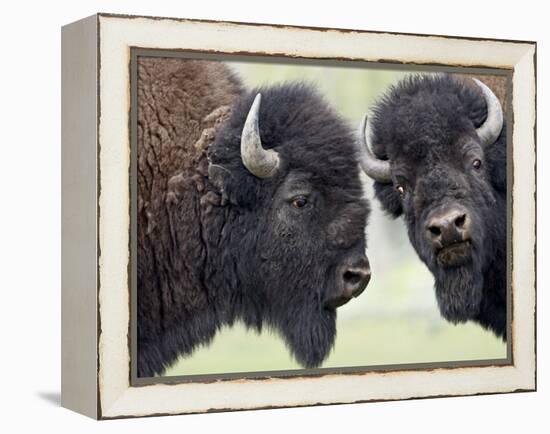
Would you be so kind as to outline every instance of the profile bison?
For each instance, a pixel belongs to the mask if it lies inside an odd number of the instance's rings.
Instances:
[[[188,354],[197,346],[208,344],[220,328],[240,320],[248,327],[260,331],[264,326],[279,331],[296,360],[306,367],[319,366],[334,344],[336,308],[362,292],[370,279],[369,265],[365,254],[365,227],[369,211],[360,180],[353,132],[312,87],[302,84],[291,84],[246,91],[227,67],[217,62],[160,58],[141,58],[138,67],[138,207],[137,232],[138,377],[161,374],[178,356]]]
[[[499,101],[488,87],[479,81],[448,75],[414,75],[405,79],[392,88],[374,107],[372,117],[364,120],[362,128],[361,166],[374,181],[375,195],[388,213],[395,217],[403,215],[411,242],[419,256],[434,276],[436,297],[442,316],[453,323],[474,320],[506,340],[506,124]]]

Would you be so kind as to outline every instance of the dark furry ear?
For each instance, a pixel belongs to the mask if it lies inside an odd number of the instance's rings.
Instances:
[[[250,175],[248,171],[244,170],[240,167],[231,167],[231,165],[225,165],[215,164],[211,162],[208,168],[208,177],[210,182],[216,189],[221,198],[220,204],[223,205],[230,203],[238,206],[251,208],[255,203],[253,198],[258,197],[259,191],[258,183],[253,175]],[[237,172],[239,181],[238,183],[236,174]]]
[[[210,163],[208,169],[208,177],[211,184],[221,193],[223,193],[224,189],[225,178],[231,175],[230,174],[229,171],[222,166],[217,164]]]
[[[382,205],[383,209],[394,218],[398,217],[403,213],[401,200],[398,193],[395,189],[392,184],[384,184],[377,182],[373,183],[375,195]]]
[[[208,175],[209,181],[216,189],[221,198],[220,203],[221,206],[225,206],[228,201],[228,197],[226,191],[227,180],[231,177],[230,173],[227,169],[220,165],[210,163],[208,169]]]

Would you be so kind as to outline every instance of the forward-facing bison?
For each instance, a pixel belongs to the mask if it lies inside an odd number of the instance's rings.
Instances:
[[[141,58],[138,65],[138,206],[137,232],[138,376],[143,377],[159,374],[180,355],[188,354],[199,345],[207,344],[221,327],[241,319],[248,327],[258,330],[267,325],[282,335],[295,358],[305,367],[318,366],[334,344],[336,308],[362,292],[370,279],[369,265],[365,254],[365,227],[369,212],[360,181],[354,134],[313,88],[302,84],[285,85],[246,91],[227,67],[217,62],[159,58]]]
[[[374,179],[375,194],[387,212],[395,217],[404,216],[410,240],[419,256],[434,275],[437,301],[443,317],[453,322],[476,321],[506,340],[506,124],[500,103],[491,90],[481,82],[448,75],[415,75],[403,80],[391,89],[374,108],[372,117],[366,118],[361,129],[363,137],[361,164],[365,172]]]

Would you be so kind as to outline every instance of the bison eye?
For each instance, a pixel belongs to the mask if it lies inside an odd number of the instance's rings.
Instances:
[[[292,206],[296,208],[303,208],[307,203],[307,198],[303,196],[301,196],[294,198],[292,201]]]
[[[405,191],[403,186],[398,184],[398,185],[395,186],[396,189],[400,195],[401,196],[403,196]]]
[[[480,169],[482,165],[482,163],[480,159],[476,159],[472,162],[472,166],[476,169]]]

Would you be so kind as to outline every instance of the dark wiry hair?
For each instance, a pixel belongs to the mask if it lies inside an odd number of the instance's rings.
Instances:
[[[247,251],[248,247],[261,248],[243,266],[247,270],[236,270],[240,275],[235,279],[241,282],[252,277],[250,268],[258,257],[257,270],[261,270],[260,279],[271,274],[273,292],[277,288],[277,296],[268,306],[261,297],[253,301],[258,310],[251,316],[249,306],[242,305],[243,311],[236,314],[259,329],[264,321],[281,330],[292,353],[304,365],[309,367],[318,365],[333,345],[335,334],[334,313],[323,309],[322,302],[326,295],[318,291],[313,299],[311,293],[299,292],[296,288],[321,287],[334,282],[323,267],[323,255],[335,261],[348,250],[364,252],[364,230],[369,211],[368,205],[363,196],[355,154],[356,150],[353,132],[340,116],[335,112],[313,86],[299,82],[252,89],[233,106],[232,115],[218,135],[209,152],[211,163],[224,167],[223,178],[223,192],[240,215],[243,208],[252,208],[256,214],[255,231],[243,236],[248,246],[240,248],[232,245],[228,247],[236,253]],[[288,181],[290,173],[307,175],[307,180],[326,197],[326,215],[316,215],[314,225],[319,225],[317,240],[328,238],[329,245],[316,244],[314,249],[311,235],[293,234],[292,230],[275,222],[269,214],[272,200],[280,186]],[[274,178],[260,179],[252,175],[243,165],[240,153],[240,138],[243,125],[253,100],[258,93],[263,94],[259,121],[263,149],[275,149],[282,158],[282,165]],[[289,257],[294,257],[292,266],[284,267]],[[276,239],[291,242],[283,247]],[[335,265],[331,262],[324,264],[327,268]],[[247,232],[252,228],[245,225]],[[324,234],[323,226],[329,234]]]
[[[298,361],[306,367],[319,366],[334,344],[336,311],[325,308],[324,303],[337,287],[337,270],[348,258],[364,258],[365,240],[364,231],[369,210],[362,191],[352,131],[313,87],[300,83],[260,88],[232,97],[238,86],[231,80],[205,81],[200,71],[192,71],[182,62],[176,70],[166,74],[166,82],[154,84],[156,77],[150,75],[138,86],[144,94],[139,106],[148,116],[138,128],[139,150],[154,148],[141,160],[143,172],[151,174],[151,181],[139,189],[149,195],[149,184],[155,188],[154,207],[144,199],[138,219],[138,330],[138,376],[149,376],[160,373],[180,355],[190,354],[198,345],[208,344],[219,329],[241,319],[247,327],[259,330],[268,325],[279,332]],[[259,123],[262,147],[276,150],[281,156],[282,165],[273,178],[256,178],[244,167],[240,153],[240,140],[244,122],[257,92],[262,93]],[[195,140],[184,141],[174,132],[179,122],[187,121],[186,112],[194,107],[193,94],[212,92],[230,103],[230,115],[226,118],[226,111],[211,107],[212,113],[187,122]],[[298,212],[289,206],[283,193],[297,185],[311,190],[312,202]],[[165,90],[178,80],[177,96]],[[208,120],[206,134],[195,125]],[[215,104],[216,98],[207,97],[205,101]],[[216,66],[215,70],[223,76],[223,68]]]
[[[225,167],[231,174],[236,183],[226,182],[227,194],[244,206],[250,199],[257,201],[258,195],[270,191],[260,188],[267,183],[279,182],[289,171],[296,169],[312,173],[322,179],[324,185],[330,187],[341,186],[344,181],[357,180],[359,169],[349,161],[356,161],[355,139],[348,125],[310,83],[294,82],[252,89],[235,103],[232,114],[209,151],[211,162]],[[253,100],[258,93],[262,94],[262,102],[260,112],[261,141],[264,149],[276,149],[280,154],[284,164],[275,180],[262,180],[254,176],[243,166],[240,151],[241,130]],[[357,195],[361,186],[353,182],[349,186],[351,195]]]
[[[473,319],[505,337],[506,314],[506,121],[497,140],[483,148],[483,177],[470,175],[463,165],[460,150],[466,140],[478,140],[475,131],[487,119],[487,105],[479,88],[472,80],[447,74],[427,75],[410,75],[392,87],[375,106],[372,118],[372,148],[378,158],[391,161],[393,174],[403,173],[408,183],[406,187],[407,195],[402,199],[392,183],[374,182],[375,195],[389,214],[395,218],[404,214],[411,242],[419,255],[434,275],[436,283],[436,293],[441,312],[449,321],[458,322]],[[466,204],[475,223],[472,229],[473,255],[470,267],[438,267],[432,250],[425,243],[424,220],[432,209],[451,199]]]

